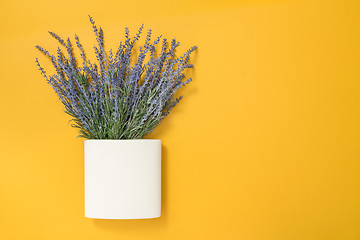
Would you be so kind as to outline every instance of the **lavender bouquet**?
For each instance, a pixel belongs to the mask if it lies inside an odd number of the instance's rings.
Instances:
[[[35,47],[48,57],[49,57],[56,71],[54,75],[48,76],[36,58],[37,65],[42,74],[53,88],[60,100],[65,105],[65,112],[71,116],[73,122],[71,126],[79,129],[80,133],[79,137],[90,139],[140,139],[153,130],[169,113],[172,108],[180,101],[182,97],[176,98],[174,96],[178,89],[190,82],[191,78],[185,80],[184,69],[194,67],[189,62],[190,55],[197,47],[193,46],[180,57],[175,58],[175,49],[180,45],[174,38],[169,45],[166,38],[157,37],[155,41],[151,41],[152,31],[148,30],[144,44],[139,47],[139,52],[134,64],[130,65],[131,59],[134,54],[134,45],[138,41],[143,30],[143,26],[140,27],[136,35],[130,38],[129,29],[125,27],[125,41],[120,43],[116,53],[111,50],[107,53],[104,49],[104,34],[102,29],[97,27],[93,19],[89,16],[97,41],[97,46],[94,47],[97,63],[92,63],[88,60],[77,35],[75,35],[76,44],[81,53],[82,67],[79,66],[75,57],[70,39],[64,40],[54,33],[49,32],[61,45],[66,51],[66,56],[60,47],[57,48],[57,54],[53,55],[39,45]],[[160,43],[161,51],[156,55],[156,47]]]

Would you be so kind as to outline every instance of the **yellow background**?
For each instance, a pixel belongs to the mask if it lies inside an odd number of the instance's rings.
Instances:
[[[277,0],[235,1],[169,1],[162,0],[146,1],[17,1],[1,0],[0,5],[0,239],[34,239],[38,240],[67,239],[155,239],[298,240],[345,240],[360,239],[360,1],[325,1]],[[84,217],[83,177],[83,139],[76,138],[78,132],[67,124],[70,118],[62,112],[62,106],[33,63],[36,56],[51,73],[50,64],[34,47],[37,43],[52,51],[58,45],[46,31],[51,30],[64,37],[78,34],[88,52],[92,52],[93,34],[88,18],[89,13],[104,30],[106,49],[113,47],[124,37],[124,27],[129,26],[133,34],[142,22],[153,29],[155,35],[174,36],[182,43],[182,51],[195,44],[200,48],[191,58],[196,68],[188,73],[195,80],[182,90],[183,100],[149,138],[160,138],[163,144],[163,206],[161,218],[149,220],[93,220]]]

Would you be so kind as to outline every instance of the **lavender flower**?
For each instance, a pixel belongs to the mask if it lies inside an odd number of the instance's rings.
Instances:
[[[38,50],[50,59],[57,73],[51,76],[47,75],[36,58],[36,63],[42,74],[53,88],[65,108],[65,112],[74,118],[72,126],[78,128],[80,132],[79,136],[89,139],[138,139],[143,137],[154,129],[169,113],[182,97],[177,98],[173,97],[180,88],[190,82],[191,78],[185,79],[184,69],[194,67],[189,62],[191,53],[195,51],[197,47],[192,47],[180,57],[175,58],[175,52],[180,43],[172,40],[169,48],[167,38],[163,39],[160,51],[157,58],[155,53],[157,44],[161,42],[162,35],[152,42],[151,37],[152,33],[151,29],[147,32],[144,45],[139,47],[139,53],[134,65],[131,65],[133,53],[136,42],[140,39],[143,29],[143,24],[131,39],[129,29],[125,27],[125,41],[121,42],[116,52],[111,51],[107,54],[104,48],[104,33],[102,29],[97,27],[93,19],[89,17],[98,45],[94,47],[97,63],[93,63],[88,59],[77,35],[75,35],[76,46],[79,48],[83,66],[79,67],[69,38],[65,41],[55,33],[49,32],[51,36],[55,38],[66,51],[67,57],[59,47],[54,56],[40,46],[35,46]]]

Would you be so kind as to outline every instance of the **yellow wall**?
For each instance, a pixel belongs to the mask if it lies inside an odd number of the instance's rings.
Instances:
[[[0,5],[0,239],[63,239],[154,239],[298,240],[345,240],[360,239],[360,4],[359,0],[319,1],[286,0],[222,1],[168,1],[162,0],[118,1],[19,1],[1,0]],[[150,138],[161,138],[163,145],[163,214],[161,218],[149,220],[93,220],[84,218],[83,177],[83,139],[76,138],[77,131],[67,124],[69,117],[62,112],[62,106],[35,66],[34,57],[38,56],[46,68],[51,66],[34,48],[37,43],[53,51],[57,44],[46,32],[52,30],[63,36],[79,34],[89,52],[94,41],[87,14],[90,14],[104,30],[107,49],[114,47],[123,36],[125,25],[134,31],[142,23],[153,29],[154,33],[177,38],[185,49],[196,43],[200,50],[191,58],[196,67],[190,74],[195,80],[182,93],[184,99]]]

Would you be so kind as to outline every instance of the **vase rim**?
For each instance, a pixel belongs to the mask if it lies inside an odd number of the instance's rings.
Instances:
[[[83,140],[86,141],[162,141],[159,139],[85,139],[87,140]]]

